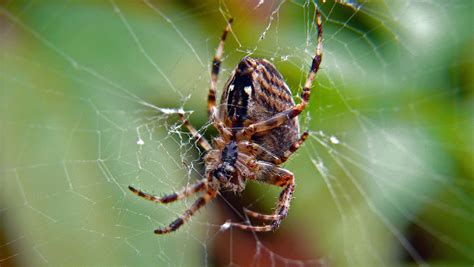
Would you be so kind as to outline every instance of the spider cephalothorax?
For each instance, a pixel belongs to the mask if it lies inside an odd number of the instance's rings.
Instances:
[[[238,159],[238,150],[237,143],[233,140],[224,145],[222,149],[216,149],[209,152],[204,158],[206,165],[206,177],[211,177],[210,182],[210,186],[219,191],[230,191],[241,192],[245,188],[244,179],[242,179],[241,172],[236,164]]]
[[[283,78],[273,65],[265,59],[243,58],[231,75],[224,88],[219,108],[216,107],[216,84],[220,66],[224,43],[232,22],[230,19],[223,34],[212,64],[211,83],[208,98],[208,112],[212,125],[219,131],[219,136],[213,139],[213,146],[192,127],[183,114],[179,114],[183,123],[206,152],[204,159],[205,165],[205,177],[199,182],[176,193],[161,198],[143,192],[132,187],[128,187],[133,193],[155,202],[167,203],[181,199],[197,192],[204,191],[204,195],[198,198],[186,212],[167,227],[154,230],[158,234],[168,233],[176,230],[183,224],[200,208],[217,196],[218,192],[225,191],[240,192],[245,189],[246,180],[254,180],[283,187],[274,214],[267,215],[244,209],[247,215],[263,220],[272,221],[271,225],[255,226],[231,222],[228,226],[234,226],[245,230],[260,231],[276,230],[287,214],[294,189],[295,181],[293,174],[287,170],[279,167],[283,163],[295,152],[308,136],[307,131],[300,135],[297,117],[303,110],[309,101],[311,86],[321,61],[322,38],[321,14],[316,10],[318,33],[317,48],[308,77],[304,85],[300,104],[295,104],[290,91]]]

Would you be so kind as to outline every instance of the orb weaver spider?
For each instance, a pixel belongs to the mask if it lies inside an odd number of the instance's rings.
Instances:
[[[312,83],[319,68],[322,58],[322,25],[320,12],[316,9],[317,37],[317,49],[307,78],[302,91],[300,104],[295,104],[290,90],[282,76],[270,62],[264,59],[243,58],[231,75],[224,88],[220,106],[216,108],[216,87],[225,40],[231,29],[232,19],[230,19],[222,35],[212,63],[211,77],[207,108],[210,120],[219,133],[218,137],[214,138],[212,146],[188,121],[183,114],[179,114],[183,124],[206,152],[204,159],[205,165],[205,178],[179,192],[161,197],[155,196],[129,186],[130,190],[136,195],[157,203],[168,203],[182,199],[198,192],[204,192],[185,213],[167,227],[156,229],[155,234],[163,234],[175,231],[186,222],[202,207],[215,198],[220,191],[230,191],[239,192],[243,191],[247,180],[254,180],[279,186],[283,188],[274,212],[270,215],[244,209],[247,215],[261,220],[273,222],[268,225],[256,226],[237,223],[228,223],[226,225],[257,232],[274,231],[279,228],[281,222],[287,215],[295,186],[294,174],[278,166],[283,163],[293,154],[308,137],[308,132],[299,133],[298,116],[308,104]]]

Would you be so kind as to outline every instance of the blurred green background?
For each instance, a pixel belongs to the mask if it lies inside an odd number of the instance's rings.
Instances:
[[[252,234],[236,230],[218,231],[226,220],[243,221],[242,206],[269,213],[278,196],[279,188],[251,183],[242,195],[225,194],[200,212],[177,232],[166,236],[155,236],[153,230],[168,224],[191,204],[194,198],[168,205],[157,205],[138,198],[127,191],[128,184],[159,195],[171,192],[195,181],[202,173],[201,152],[171,110],[182,108],[187,111],[191,122],[210,139],[216,133],[208,124],[205,108],[211,60],[227,17],[235,17],[233,31],[226,44],[219,84],[220,89],[239,60],[246,55],[270,59],[282,73],[295,96],[301,91],[316,44],[315,1],[53,1],[6,1],[0,3],[0,266],[230,266],[446,266],[471,266],[474,262],[474,216],[473,1],[328,1],[318,3],[323,15],[324,39],[324,59],[314,87],[309,107],[300,119],[301,128],[311,132],[311,138],[284,166],[297,176],[297,186],[289,215],[277,233]]]

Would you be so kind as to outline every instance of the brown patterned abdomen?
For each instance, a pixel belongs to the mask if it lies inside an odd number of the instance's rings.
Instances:
[[[281,75],[271,63],[263,59],[254,59],[246,56],[239,64],[227,82],[221,100],[220,115],[224,120],[226,126],[232,128],[236,131],[255,122],[260,122],[270,118],[283,111],[289,109],[295,105],[291,92],[283,79]],[[255,143],[259,144],[279,158],[299,137],[299,126],[297,118],[295,118],[269,131],[256,134],[251,138]],[[259,155],[257,159],[269,161],[264,155]]]

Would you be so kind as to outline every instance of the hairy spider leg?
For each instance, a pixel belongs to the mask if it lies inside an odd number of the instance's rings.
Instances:
[[[246,152],[247,154],[256,156],[261,155],[266,155],[270,157],[273,163],[274,163],[281,160],[271,152],[260,145],[256,143],[254,143],[247,141],[242,141],[237,143],[238,149],[242,152]]]
[[[134,188],[134,187],[130,186],[128,187],[131,192],[138,196],[154,202],[161,203],[168,203],[176,201],[184,198],[192,194],[202,191],[207,188],[208,183],[207,179],[203,179],[193,185],[189,187],[186,187],[180,191],[179,192],[164,196],[165,197],[158,197]]]
[[[220,70],[221,60],[223,53],[224,46],[225,40],[227,36],[231,29],[231,25],[233,21],[232,17],[228,21],[227,25],[223,32],[218,46],[214,57],[212,62],[211,77],[210,86],[208,94],[208,114],[211,119],[215,111],[216,101],[216,88],[218,76]]]
[[[294,184],[291,184],[282,191],[280,195],[278,204],[275,210],[274,214],[269,215],[260,213],[244,208],[244,212],[249,216],[262,220],[274,221],[272,225],[256,226],[248,225],[244,225],[248,230],[258,228],[257,232],[258,231],[262,232],[263,231],[269,231],[278,229],[282,221],[286,216],[288,212],[289,208],[289,201],[290,201],[294,191]]]
[[[246,208],[243,208],[244,211],[248,216],[262,220],[276,220],[283,217],[280,215],[269,215],[256,212]]]
[[[192,126],[186,118],[185,118],[183,113],[180,113],[178,114],[180,119],[183,123],[184,125],[192,135],[193,137],[204,150],[208,151],[212,148],[208,141]]]
[[[308,131],[305,131],[296,142],[292,144],[288,150],[284,152],[283,156],[279,159],[280,160],[274,163],[277,165],[279,165],[287,161],[292,154],[296,152],[301,145],[307,138],[309,134]]]
[[[307,138],[309,134],[306,130],[295,143],[292,144],[288,150],[284,152],[284,155],[280,158],[274,155],[274,154],[258,144],[247,141],[242,141],[238,143],[239,151],[243,151],[248,153],[252,155],[265,155],[271,157],[271,163],[276,164],[274,165],[279,165],[287,161],[290,156],[296,151]]]
[[[218,76],[220,70],[221,58],[222,58],[225,40],[227,36],[231,29],[231,25],[234,19],[230,18],[226,27],[222,35],[215,55],[212,62],[211,79],[209,91],[208,96],[208,114],[213,124],[217,129],[222,136],[227,137],[231,136],[231,132],[226,129],[224,125],[217,116],[216,107],[216,88]],[[199,145],[207,151],[212,148],[208,141],[203,137],[197,131],[189,122],[184,116],[184,114],[178,113],[180,118],[196,140],[198,141]]]
[[[252,230],[261,232],[268,231],[276,230],[279,226],[281,222],[285,217],[288,212],[289,204],[292,195],[294,190],[294,181],[282,191],[280,195],[278,204],[275,210],[274,214],[270,215],[260,213],[244,208],[244,211],[248,216],[262,220],[274,221],[273,225],[263,226],[255,226],[239,224],[236,223],[232,225],[245,230]],[[297,141],[286,151],[281,159],[275,156],[270,152],[259,145],[254,143],[250,143],[246,141],[238,143],[239,147],[246,151],[250,151],[252,150],[258,153],[265,153],[275,158],[273,164],[278,165],[284,163],[300,146],[307,138],[309,134],[306,130]],[[274,180],[270,180],[270,183],[272,184],[279,183]]]
[[[197,199],[188,210],[187,210],[178,218],[174,221],[167,227],[163,228],[159,228],[155,230],[154,231],[155,234],[164,234],[172,232],[176,230],[186,222],[195,214],[197,210],[204,206],[216,197],[217,193],[218,192],[211,188],[209,188],[207,192],[202,196]]]
[[[213,106],[212,111],[211,120],[213,124],[213,125],[218,131],[221,137],[222,136],[225,140],[229,140],[231,139],[233,135],[231,131],[227,128],[222,120],[218,118],[218,113],[216,108],[214,107]]]
[[[322,58],[322,23],[320,11],[316,9],[317,27],[317,47],[315,55],[312,60],[312,64],[305,83],[303,89],[301,96],[302,102],[289,109],[284,111],[266,120],[254,123],[240,130],[237,134],[237,138],[244,140],[248,140],[256,133],[266,131],[272,129],[281,125],[287,121],[292,119],[297,116],[303,111],[307,104],[310,98],[310,94],[313,80],[314,80],[315,76],[319,69]]]
[[[271,215],[263,214],[246,209],[244,211],[249,215],[253,217],[265,220],[274,220],[271,225],[256,226],[237,223],[230,223],[230,225],[244,230],[248,230],[258,232],[263,232],[274,231],[278,229],[282,220],[287,216],[295,185],[294,175],[290,172],[275,165],[261,161],[257,161],[258,168],[257,166],[256,180],[279,186],[284,188],[280,194],[274,213]]]

